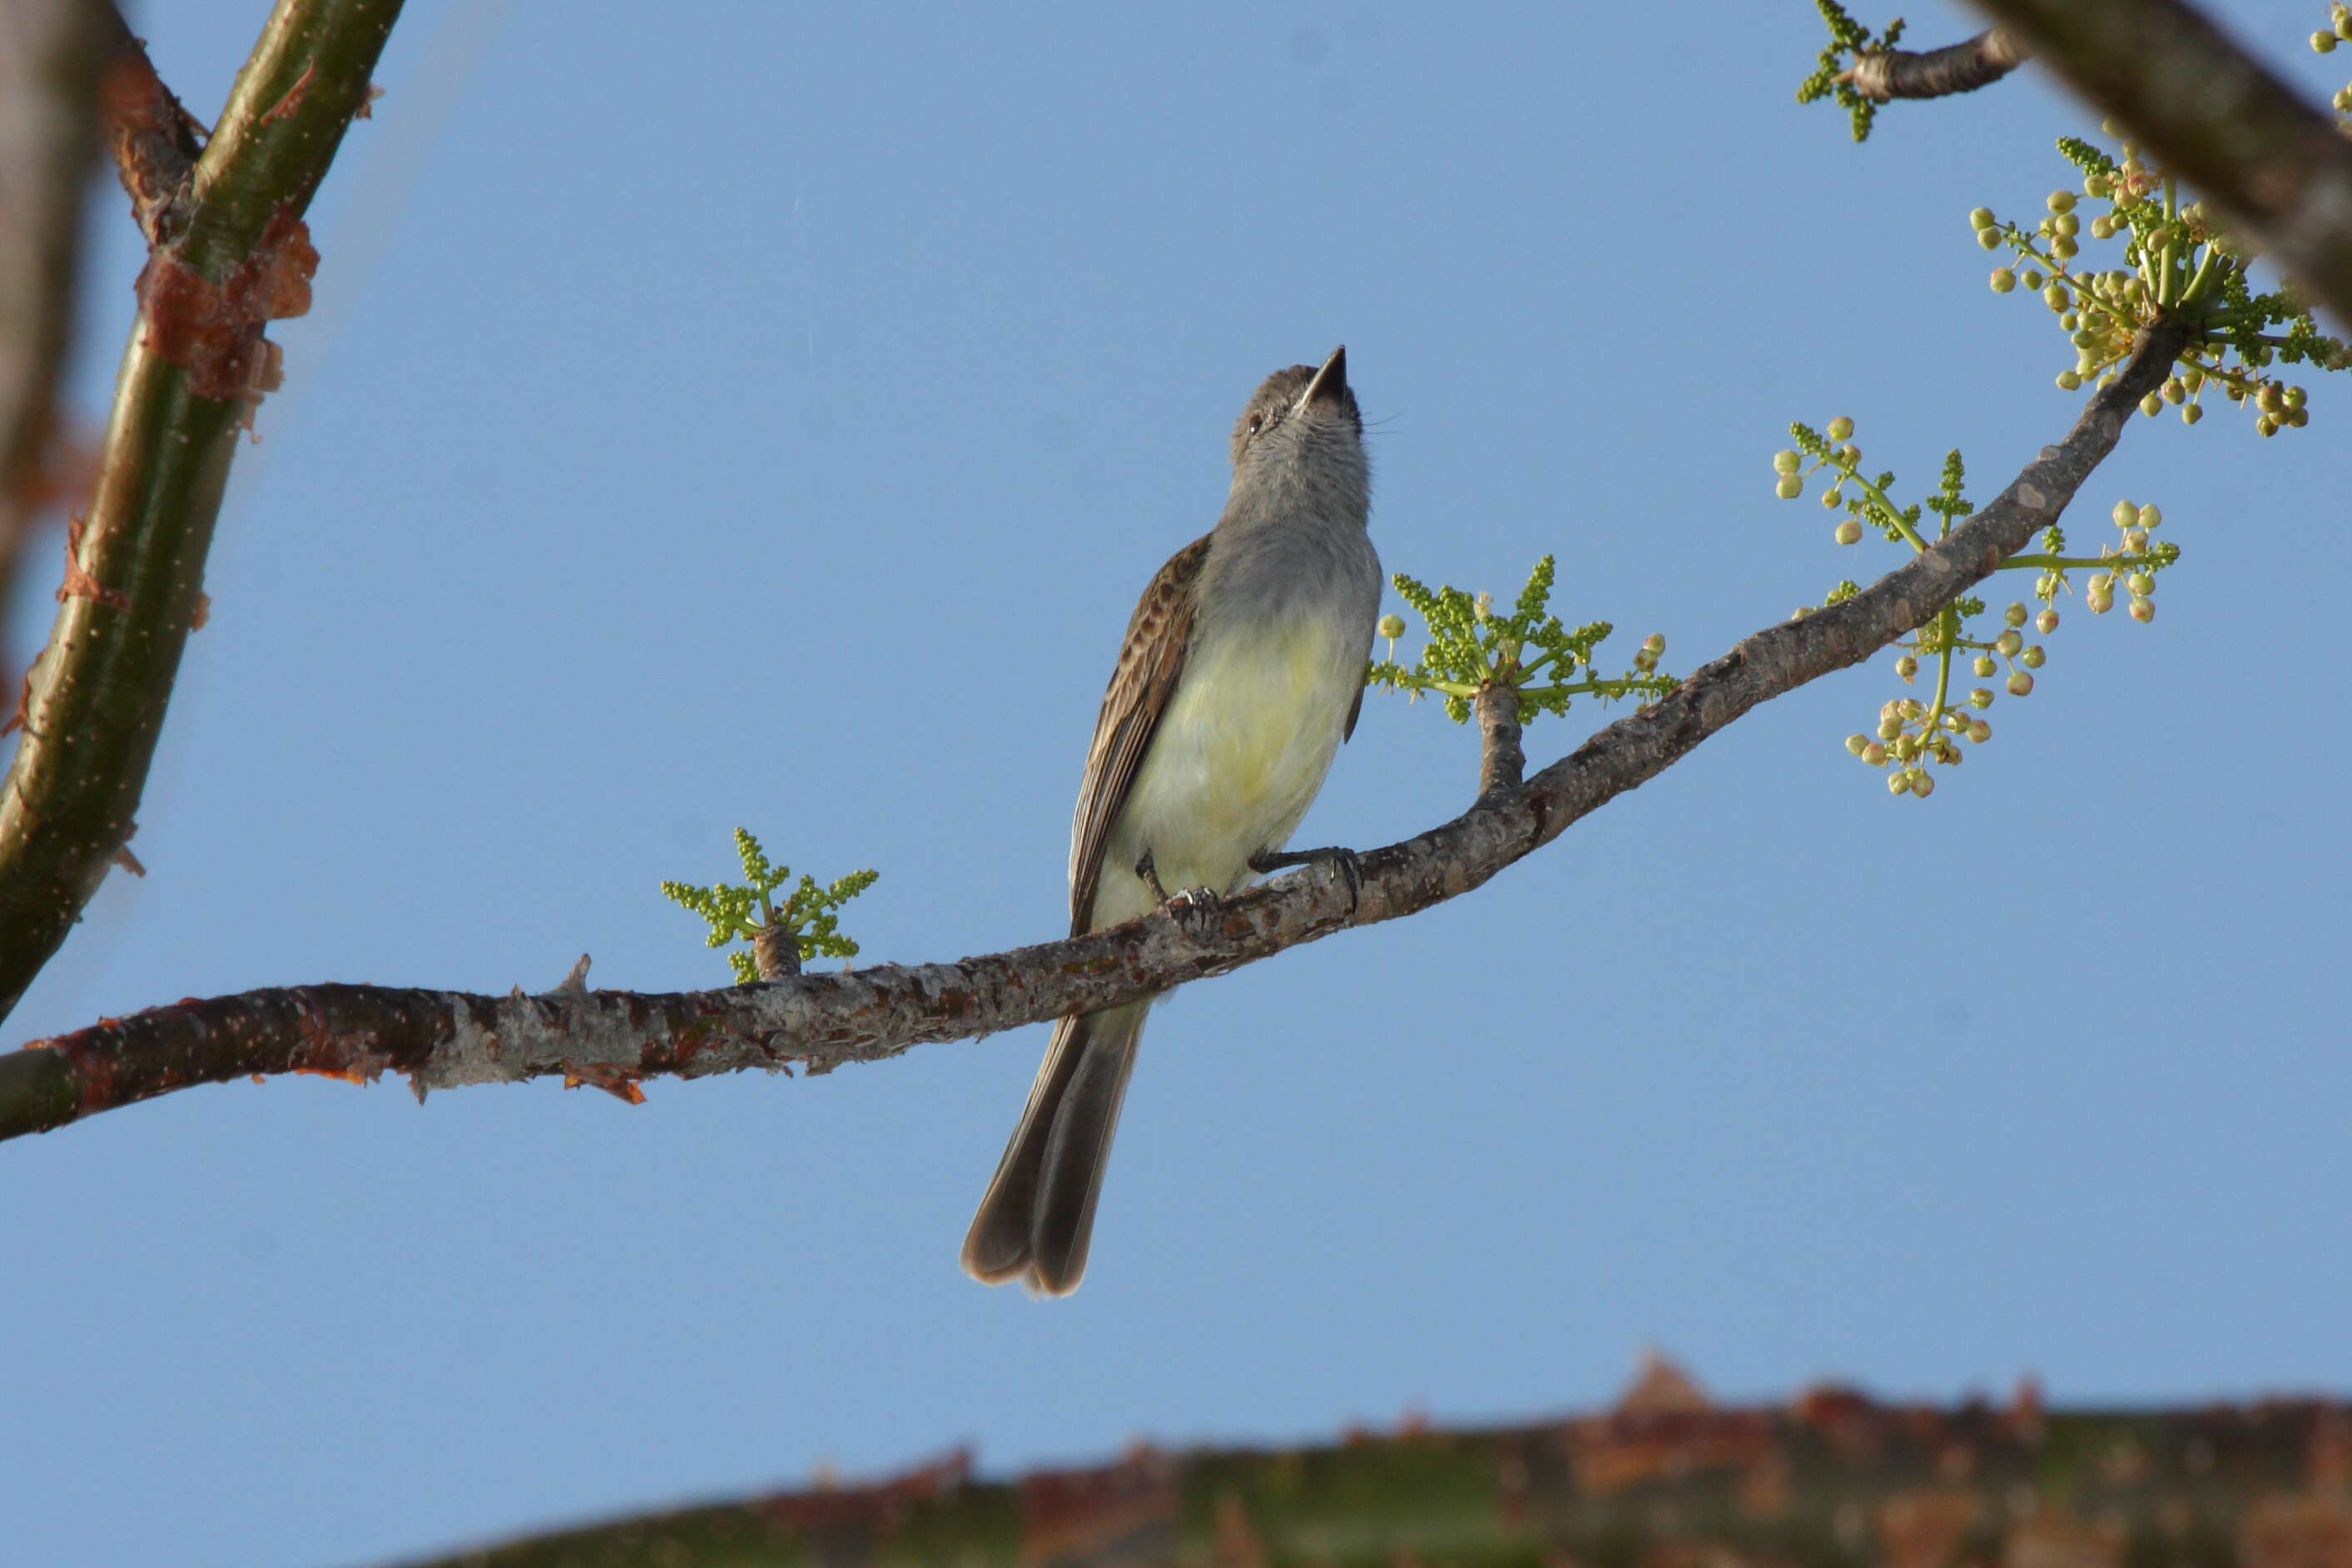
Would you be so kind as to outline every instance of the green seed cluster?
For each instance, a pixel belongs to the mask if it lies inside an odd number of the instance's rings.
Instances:
[[[2038,295],[2075,353],[2074,363],[2054,378],[2062,391],[2108,384],[2130,352],[2137,332],[2162,314],[2190,321],[2197,333],[2181,353],[2176,374],[2140,405],[2151,417],[2171,405],[2191,426],[2202,418],[2201,396],[2209,390],[2254,412],[2256,432],[2264,437],[2306,425],[2305,391],[2273,374],[2273,365],[2309,363],[2326,371],[2352,365],[2344,344],[2319,332],[2307,305],[2287,289],[2256,294],[2247,280],[2247,254],[2199,204],[2179,204],[2173,177],[2147,162],[2136,145],[2122,142],[2120,162],[2086,141],[2062,137],[2057,147],[2082,173],[2080,190],[2053,190],[2031,230],[1980,205],[1969,214],[1971,229],[1982,248],[2013,250],[2016,262],[1995,268],[1989,280],[1994,292]],[[2081,240],[2121,240],[2120,266],[2103,268],[2077,264]],[[2079,209],[2087,201],[2105,206],[2085,223]]]
[[[2323,54],[2331,53],[2339,40],[2352,40],[2352,8],[2339,0],[2330,5],[2330,29],[2311,34],[2310,44],[2315,51]],[[2332,103],[2338,116],[2338,130],[2352,135],[2352,86],[2347,86],[2333,95]]]
[[[1431,641],[1411,668],[1394,662],[1394,640],[1407,630],[1402,616],[1384,615],[1377,629],[1391,644],[1391,658],[1370,663],[1366,683],[1417,696],[1425,692],[1439,696],[1450,719],[1465,722],[1477,691],[1493,683],[1517,688],[1522,723],[1542,712],[1564,716],[1573,696],[1587,695],[1606,702],[1630,697],[1645,701],[1670,692],[1679,681],[1656,668],[1665,640],[1654,633],[1634,652],[1632,668],[1617,678],[1598,676],[1593,662],[1598,647],[1614,630],[1609,622],[1592,622],[1571,630],[1547,609],[1557,570],[1554,556],[1538,561],[1510,613],[1497,616],[1491,594],[1471,594],[1444,585],[1434,590],[1402,573],[1391,578],[1396,589],[1430,628]]]
[[[735,843],[746,884],[717,883],[708,888],[672,880],[661,881],[660,889],[671,900],[704,919],[709,927],[706,946],[718,949],[736,941],[750,942],[765,928],[780,927],[793,933],[803,961],[817,956],[852,957],[859,952],[858,943],[838,933],[838,909],[873,885],[879,874],[872,869],[856,870],[821,887],[804,873],[779,908],[771,896],[793,875],[788,867],[772,867],[756,837],[740,826],[735,831]],[[752,984],[758,979],[755,961],[748,951],[727,955],[737,984]]]

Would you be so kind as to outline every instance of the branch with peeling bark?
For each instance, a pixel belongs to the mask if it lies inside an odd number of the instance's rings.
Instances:
[[[2024,38],[2032,50],[2095,107],[2120,119],[2165,166],[2228,211],[2240,229],[2346,323],[2352,324],[2352,148],[2329,114],[2310,103],[2192,7],[2177,0],[1978,0],[1981,7]]]
[[[1958,44],[1927,51],[1874,50],[1862,54],[1852,67],[1835,78],[1866,98],[1882,102],[1896,99],[1934,99],[1971,91],[2002,79],[2031,55],[2019,35],[1997,26]]]
[[[0,1012],[5,1015],[58,947],[130,836],[187,635],[201,617],[204,566],[237,433],[275,370],[263,323],[306,310],[315,257],[300,217],[370,90],[370,78],[401,0],[278,0],[212,135],[196,156],[191,123],[134,43],[119,47],[103,97],[112,147],[152,246],[88,512],[72,530],[59,611],[9,727],[24,731],[0,795]]]
[[[2168,320],[2152,328],[2113,383],[2092,399],[2063,443],[2044,449],[1992,503],[1874,585],[1839,605],[1757,632],[1653,706],[1619,720],[1522,784],[1516,779],[1517,713],[1480,722],[1487,748],[1481,798],[1453,822],[1361,856],[1359,889],[1326,867],[1284,878],[1181,921],[1163,911],[1108,931],[950,963],[879,966],[695,994],[587,991],[581,968],[553,992],[509,996],[347,984],[269,989],[164,1006],[98,1025],[0,1058],[0,1139],[37,1131],[184,1088],[256,1075],[307,1071],[359,1079],[401,1072],[417,1090],[555,1076],[635,1098],[639,1079],[803,1064],[812,1071],[896,1056],[916,1044],[978,1036],[1147,996],[1344,930],[1407,916],[1475,889],[1615,796],[1640,785],[1756,706],[1864,658],[1927,621],[2053,522],[2116,442],[2138,400],[2162,382],[2187,331]]]

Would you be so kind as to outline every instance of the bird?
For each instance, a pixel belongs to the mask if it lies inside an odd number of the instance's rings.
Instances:
[[[1248,400],[1232,432],[1232,488],[1215,528],[1172,555],[1148,584],[1131,617],[1095,726],[1073,819],[1069,878],[1072,935],[1114,927],[1161,908],[1199,910],[1240,889],[1255,873],[1329,861],[1355,885],[1356,859],[1347,849],[1285,849],[1359,717],[1383,578],[1369,531],[1370,471],[1343,344],[1318,366],[1296,364],[1269,374]],[[1063,1297],[1079,1286],[1118,1116],[1152,997],[1059,1019],[1024,1107],[965,1238],[963,1269],[982,1283],[1023,1282],[1033,1296]]]

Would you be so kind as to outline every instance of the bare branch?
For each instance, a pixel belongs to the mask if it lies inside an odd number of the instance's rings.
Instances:
[[[2095,107],[2120,119],[2162,163],[2227,210],[2252,240],[2332,310],[2338,321],[2352,325],[2352,149],[2330,115],[2311,104],[2182,0],[1979,0],[1984,9],[2025,37],[2033,51]]]
[[[1349,928],[1404,917],[1475,889],[1618,795],[1638,786],[1757,705],[1863,658],[1926,621],[2052,523],[2116,441],[2138,400],[2160,383],[2187,336],[2175,321],[2152,328],[2114,383],[2093,398],[2063,444],[2044,449],[1991,505],[1852,600],[1756,633],[1654,706],[1617,721],[1520,786],[1486,795],[1454,821],[1361,857],[1360,893],[1331,869],[1283,878],[1182,922],[1163,912],[1105,931],[947,964],[886,965],[704,993],[642,994],[564,987],[545,994],[504,996],[329,984],[182,1003],[102,1023],[0,1058],[0,1139],[39,1131],[194,1084],[298,1070],[364,1079],[400,1071],[419,1089],[557,1076],[634,1096],[636,1079],[667,1073],[686,1077],[802,1061],[813,1071],[898,1055],[917,1043],[973,1037],[1142,997]]]
[[[305,310],[316,260],[300,217],[357,110],[401,0],[279,0],[188,179],[174,162],[193,141],[184,116],[135,47],[120,55],[108,101],[117,112],[110,132],[136,204],[162,243],[152,244],[88,515],[74,531],[54,630],[25,686],[22,740],[0,793],[0,1009],[5,1016],[60,944],[131,832],[187,635],[200,616],[202,574],[237,432],[275,369],[263,322]]]
[[[1880,102],[1896,99],[1933,99],[1971,91],[2002,79],[2031,55],[2017,34],[1996,26],[1961,43],[1929,51],[1887,50],[1861,53],[1853,66],[1834,79],[1851,86],[1863,96]]]
[[[0,214],[6,215],[5,233],[0,235],[0,604],[5,605],[34,520],[54,504],[58,485],[59,427],[55,394],[73,319],[80,214],[97,147],[99,85],[117,20],[104,0],[21,0],[0,10]]]
[[[1480,800],[1484,800],[1518,788],[1523,782],[1525,761],[1521,732],[1519,692],[1507,683],[1490,681],[1480,688],[1473,700],[1473,711],[1481,737]]]

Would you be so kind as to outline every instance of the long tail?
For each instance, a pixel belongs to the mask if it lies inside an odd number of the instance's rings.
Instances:
[[[1085,1269],[1095,1213],[1121,1105],[1149,1006],[1148,1001],[1064,1018],[1057,1024],[1025,1107],[968,1233],[961,1254],[962,1267],[974,1278],[991,1285],[1021,1279],[1039,1294],[1060,1296],[1076,1289]]]

